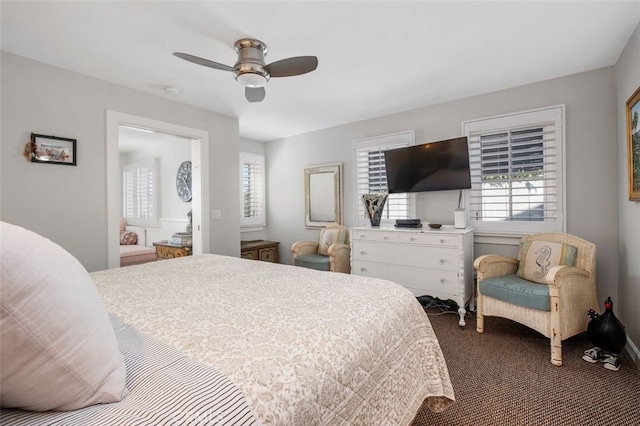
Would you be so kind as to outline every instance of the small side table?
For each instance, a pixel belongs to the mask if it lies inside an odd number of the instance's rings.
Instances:
[[[157,242],[154,242],[153,245],[156,251],[156,259],[169,259],[186,256],[192,255],[192,245],[187,245],[173,244],[166,241],[161,241]]]
[[[260,240],[252,240],[248,241],[241,241],[241,258],[250,259],[275,263],[279,262],[279,247],[280,242]]]

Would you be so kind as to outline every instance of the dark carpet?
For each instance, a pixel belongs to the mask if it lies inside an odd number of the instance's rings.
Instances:
[[[458,313],[443,313],[437,308],[426,308],[427,313],[437,336],[446,360],[456,400],[444,413],[434,414],[423,406],[411,426],[434,425],[507,425],[511,426],[560,425],[640,425],[640,372],[625,349],[620,356],[621,368],[617,371],[606,370],[603,363],[590,364],[582,359],[583,351],[593,347],[584,333],[563,341],[563,365],[559,367],[550,363],[550,341],[542,335],[518,323],[497,317],[485,317],[485,331],[482,335],[475,331],[475,315],[467,314],[465,330],[458,327]]]

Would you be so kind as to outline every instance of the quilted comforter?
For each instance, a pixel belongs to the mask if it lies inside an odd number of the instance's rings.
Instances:
[[[425,312],[412,294],[401,286],[388,281],[216,255],[201,255],[91,273],[108,310],[140,330],[177,349],[200,362],[217,368],[235,382],[242,391],[259,422],[266,425],[408,425],[424,401],[435,413],[445,409],[455,400],[443,354]]]

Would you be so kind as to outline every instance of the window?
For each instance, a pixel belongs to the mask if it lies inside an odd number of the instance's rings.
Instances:
[[[146,160],[125,164],[122,168],[122,215],[128,224],[138,226],[157,226],[158,214],[158,205],[157,158],[151,158]]]
[[[355,207],[355,226],[369,225],[361,198],[364,194],[388,191],[384,158],[384,151],[392,149],[414,145],[414,131],[400,133],[354,141],[354,181]],[[415,194],[390,194],[384,207],[382,221],[395,221],[395,219],[403,219],[415,217]]]
[[[265,204],[265,165],[264,156],[255,154],[240,152],[240,176],[241,198],[241,226],[246,227],[261,227],[266,225]]]
[[[469,142],[472,187],[469,192],[468,207],[470,215],[470,225],[479,232],[502,233],[564,232],[566,227],[564,221],[564,139],[563,135],[564,119],[564,106],[555,107],[465,122],[463,126]]]

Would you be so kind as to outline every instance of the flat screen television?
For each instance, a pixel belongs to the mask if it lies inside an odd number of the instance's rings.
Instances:
[[[404,193],[464,189],[471,188],[467,136],[451,139],[384,151],[387,182],[389,193]]]

